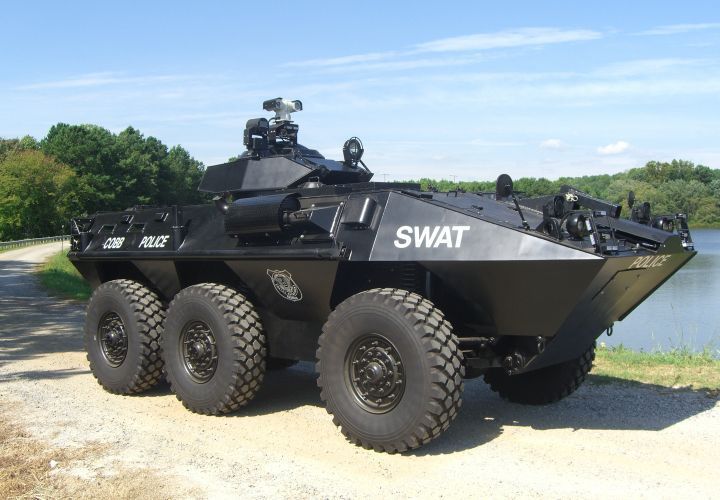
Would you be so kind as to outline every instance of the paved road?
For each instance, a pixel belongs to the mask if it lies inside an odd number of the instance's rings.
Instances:
[[[263,390],[248,408],[229,417],[206,417],[189,413],[163,386],[143,396],[119,397],[103,392],[88,371],[81,343],[83,306],[49,299],[38,287],[30,273],[34,265],[58,247],[50,245],[0,254],[0,403],[13,408],[14,415],[33,433],[59,446],[77,446],[89,443],[106,444],[100,456],[79,473],[90,478],[99,477],[118,466],[150,469],[178,484],[212,497],[341,497],[364,498],[382,496],[417,497],[656,497],[718,497],[720,453],[720,402],[701,393],[589,381],[574,395],[557,404],[545,407],[525,407],[500,401],[480,380],[467,381],[463,410],[448,432],[428,446],[407,455],[387,455],[363,450],[346,443],[321,406],[312,369],[309,364],[268,375]]]
[[[79,351],[82,347],[82,340],[77,334],[84,318],[84,306],[75,303],[59,301],[47,295],[38,285],[37,280],[33,273],[35,267],[62,248],[67,249],[67,244],[52,243],[44,245],[33,246],[0,253],[0,366],[4,366],[11,362],[60,351]]]

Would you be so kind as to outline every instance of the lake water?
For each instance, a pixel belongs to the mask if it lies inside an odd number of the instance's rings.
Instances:
[[[622,345],[637,350],[669,349],[675,347],[686,346],[695,351],[708,347],[720,358],[720,229],[697,229],[690,231],[698,254],[624,320],[615,323],[613,336],[609,337],[603,334],[597,341],[611,345]]]

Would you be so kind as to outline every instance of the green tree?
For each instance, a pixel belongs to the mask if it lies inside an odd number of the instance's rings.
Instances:
[[[709,187],[714,198],[720,203],[720,178],[716,178],[718,179],[715,179],[709,183]]]
[[[19,139],[4,139],[0,138],[0,162],[9,154],[17,151],[34,150],[39,149],[39,142],[31,136],[27,135]]]
[[[706,166],[702,165],[697,165],[694,170],[693,178],[698,181],[705,184],[709,184],[716,180],[720,180],[720,170],[714,170]]]
[[[47,135],[40,143],[41,151],[72,167],[78,176],[82,178],[87,187],[87,196],[83,201],[78,213],[93,213],[97,211],[119,209],[117,194],[124,189],[123,182],[116,169],[119,162],[118,152],[115,146],[115,136],[106,129],[93,125],[71,125],[60,123],[51,128]]]
[[[40,145],[44,152],[71,166],[88,187],[81,200],[78,214],[109,210],[122,210],[138,204],[177,204],[203,202],[206,198],[196,190],[205,168],[179,145],[170,149],[159,140],[151,136],[146,137],[137,129],[129,127],[116,135],[103,128],[92,125],[69,125],[60,123],[52,127]]]
[[[154,203],[158,196],[158,175],[160,168],[160,162],[167,154],[167,148],[159,141],[152,137],[146,138],[137,130],[129,126],[115,138],[115,148],[117,152],[118,161],[115,167],[118,186],[116,206],[125,208],[138,204],[149,204]]]
[[[35,150],[19,150],[9,153],[0,163],[0,240],[28,238],[55,235],[67,230],[64,226],[78,203],[78,194],[86,189],[71,168]]]
[[[158,204],[192,204],[207,201],[206,196],[200,193],[197,189],[204,172],[203,164],[195,159],[183,148],[179,146],[174,146],[160,163],[158,178],[158,185],[159,191]]]

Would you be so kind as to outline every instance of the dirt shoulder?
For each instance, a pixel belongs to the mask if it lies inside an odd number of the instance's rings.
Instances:
[[[21,424],[15,421],[18,416],[14,405],[3,401],[0,405],[0,498],[40,498],[44,499],[59,498],[88,499],[104,498],[127,499],[159,499],[191,496],[200,493],[195,490],[183,488],[184,482],[146,468],[133,468],[117,463],[105,469],[97,469],[94,462],[108,453],[109,445],[88,443],[78,446],[53,446],[29,433]],[[132,477],[133,481],[127,481],[127,477]]]
[[[93,484],[120,477],[134,487],[147,481],[161,496],[242,497],[373,497],[386,494],[400,497],[513,496],[534,497],[683,496],[717,496],[717,465],[720,461],[720,401],[701,392],[677,391],[646,384],[589,383],[561,403],[544,407],[525,407],[500,401],[480,380],[467,381],[463,408],[448,432],[429,445],[407,455],[378,454],[347,444],[321,406],[312,365],[306,363],[282,372],[269,373],[262,391],[249,407],[228,417],[208,417],[188,413],[164,386],[142,396],[122,397],[105,393],[89,373],[82,346],[83,306],[47,298],[29,271],[56,248],[51,245],[0,254],[0,398],[7,420],[52,450],[92,449],[78,467],[68,467],[64,474]]]

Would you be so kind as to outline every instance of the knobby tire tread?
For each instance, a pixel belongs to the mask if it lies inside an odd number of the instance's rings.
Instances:
[[[160,344],[166,312],[162,302],[156,294],[140,283],[125,279],[120,279],[107,282],[101,285],[95,290],[94,294],[108,288],[118,290],[131,305],[133,310],[133,320],[137,322],[139,338],[141,345],[140,354],[135,360],[136,365],[133,378],[123,387],[119,389],[114,389],[105,385],[98,377],[94,369],[94,365],[89,355],[87,355],[91,371],[100,385],[109,392],[126,395],[140,393],[148,390],[155,386],[163,377],[163,360],[161,354]],[[85,337],[85,348],[87,353],[89,346]],[[92,298],[88,306],[92,308]]]
[[[364,295],[375,295],[374,300],[378,300],[403,314],[405,318],[412,320],[414,330],[418,333],[427,353],[433,356],[432,371],[433,369],[432,397],[425,405],[424,414],[420,424],[401,440],[390,444],[376,444],[355,435],[343,426],[327,404],[327,395],[322,384],[322,377],[318,378],[317,383],[321,390],[320,397],[325,404],[327,412],[333,415],[333,421],[349,441],[366,449],[372,449],[391,453],[402,452],[417,448],[429,442],[446,430],[457,415],[462,403],[464,369],[457,338],[452,332],[452,327],[443,314],[433,303],[419,295],[402,289],[382,288],[362,292],[341,303],[330,315],[319,338],[319,345],[316,355],[317,360],[316,371],[322,373],[322,355],[323,345],[328,335],[335,331],[334,319],[347,307],[351,307],[355,299]]]
[[[491,389],[499,394],[501,398],[520,404],[541,405],[552,403],[561,400],[576,391],[584,381],[591,369],[595,356],[595,342],[578,358],[519,375],[509,375],[501,369],[490,370],[484,375],[484,379]]]
[[[266,343],[264,330],[259,316],[251,302],[242,294],[227,286],[213,283],[204,283],[188,287],[181,291],[171,303],[168,310],[172,310],[173,304],[181,294],[199,294],[209,300],[221,311],[232,339],[234,368],[223,395],[213,408],[197,408],[189,404],[178,395],[172,380],[168,378],[171,390],[186,408],[196,413],[211,415],[218,415],[230,413],[248,404],[255,396],[261,387],[265,372]]]

